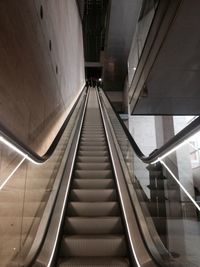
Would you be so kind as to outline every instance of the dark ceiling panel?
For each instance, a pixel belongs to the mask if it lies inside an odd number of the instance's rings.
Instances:
[[[105,21],[108,3],[110,1],[106,0],[85,0],[85,4],[83,22],[84,47],[85,57],[85,61],[90,62],[99,62],[100,60],[100,55],[101,51],[104,47],[105,31]]]

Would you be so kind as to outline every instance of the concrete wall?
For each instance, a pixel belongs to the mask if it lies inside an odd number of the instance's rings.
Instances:
[[[42,0],[37,0],[31,1],[21,0],[20,4],[16,1],[0,1],[0,108],[0,124],[8,129],[23,142],[41,155],[45,153],[54,138],[67,115],[78,94],[84,86],[84,63],[81,20],[79,16],[76,0],[50,0],[46,1]]]
[[[157,148],[156,140],[155,121],[155,117],[153,116],[129,116],[129,130],[131,134],[143,153],[146,155],[149,155],[153,150]]]
[[[185,117],[181,116],[174,116],[176,117],[168,116],[129,116],[129,131],[144,154],[147,155],[153,151],[153,150],[162,146],[174,136],[178,132],[185,126]],[[191,162],[190,158],[189,145],[185,145],[177,150],[176,153],[172,153],[168,157],[173,164],[169,163],[167,165],[178,178],[182,184],[188,191],[194,197],[194,189],[193,176]],[[182,194],[184,198],[187,195]]]

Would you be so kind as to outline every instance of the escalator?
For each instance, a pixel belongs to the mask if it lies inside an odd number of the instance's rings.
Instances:
[[[123,224],[122,214],[111,161],[106,138],[95,90],[91,89],[89,96],[86,112],[75,162],[71,184],[69,192],[69,198],[65,214],[64,224],[62,228],[62,236],[60,246],[58,253],[58,266],[62,267],[67,266],[129,266],[127,243],[125,231]]]
[[[29,262],[28,266],[41,267],[50,267],[57,266],[62,267],[75,266],[89,266],[100,267],[113,266],[124,267],[133,266],[156,267],[156,264],[146,248],[139,229],[125,180],[120,161],[114,142],[111,136],[111,131],[108,125],[108,120],[101,102],[99,92],[94,88],[90,88],[86,96],[84,103],[84,107],[76,125],[74,134],[65,166],[62,179],[57,196],[44,238],[43,244],[38,248],[38,252],[35,258]]]
[[[6,266],[47,267],[90,266],[99,267],[112,266],[163,267],[199,267],[200,255],[196,249],[200,243],[200,227],[199,221],[200,207],[184,189],[181,183],[185,177],[186,166],[179,159],[185,152],[176,151],[164,158],[167,149],[171,148],[181,140],[198,130],[200,123],[200,117],[189,126],[189,130],[184,129],[171,140],[160,149],[146,157],[142,153],[128,131],[126,127],[115,112],[103,91],[92,88],[83,91],[75,105],[61,139],[57,145],[52,157],[42,165],[35,165],[29,164],[24,191],[17,187],[17,180],[23,182],[22,177],[24,168],[9,180],[0,196],[13,192],[14,184],[18,195],[18,191],[25,196],[22,205],[22,213],[16,213],[22,222],[19,226],[19,236],[23,234],[20,243],[20,250],[14,248]],[[43,195],[36,199],[37,209],[30,209],[29,201],[31,194],[36,192],[35,177],[46,183],[42,189]],[[10,219],[6,217],[7,225],[4,240],[10,241],[10,234],[7,238],[7,232],[12,233],[12,228],[16,227],[16,216]],[[27,209],[32,214],[29,225],[27,225]],[[158,162],[152,164],[158,157],[161,157]],[[6,249],[11,247],[4,242]],[[8,216],[1,211],[2,217]]]
[[[126,130],[121,124],[104,93],[91,87],[84,102],[84,108],[78,122],[67,160],[61,183],[43,244],[38,251],[38,255],[29,266],[38,267],[50,267],[87,266],[102,267],[107,266],[168,267],[197,266],[190,250],[184,251],[186,242],[191,238],[191,232],[186,223],[195,225],[197,230],[198,224],[195,220],[195,207],[176,183],[171,173],[159,163],[149,165],[141,161],[137,154],[134,144],[130,144]],[[188,214],[181,212],[182,208],[190,210]]]

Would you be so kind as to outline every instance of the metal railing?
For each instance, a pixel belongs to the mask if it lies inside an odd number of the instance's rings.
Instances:
[[[110,100],[106,94],[106,93],[102,91],[106,97],[110,104],[123,129],[126,135],[136,154],[143,162],[148,164],[153,162],[157,160],[160,156],[161,157],[177,146],[190,137],[198,131],[200,130],[200,117],[198,117],[173,137],[161,147],[160,148],[153,151],[148,155],[144,155],[130,133],[123,121],[115,110]]]

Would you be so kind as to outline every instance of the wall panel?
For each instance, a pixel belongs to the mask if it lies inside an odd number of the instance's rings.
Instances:
[[[77,5],[75,0],[51,0],[47,1],[41,0],[30,1],[24,0],[19,1],[4,0],[0,2],[0,109],[0,124],[9,130],[24,143],[41,155],[45,153],[54,138],[67,115],[71,106],[84,85],[84,63],[81,20],[79,16]]]

